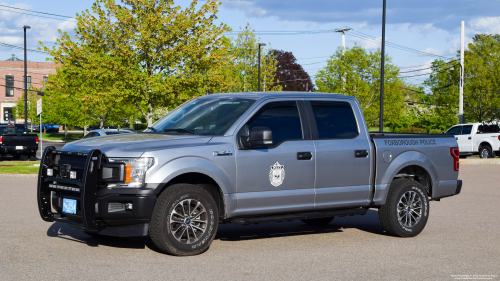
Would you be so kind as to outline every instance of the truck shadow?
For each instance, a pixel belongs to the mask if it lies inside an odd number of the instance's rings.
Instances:
[[[156,248],[148,236],[142,237],[116,237],[100,235],[94,236],[89,235],[78,229],[73,228],[63,223],[54,222],[47,231],[47,236],[63,239],[85,244],[91,247],[106,246],[120,248],[139,249],[143,249],[147,247],[156,250]]]
[[[336,217],[333,221],[326,225],[318,226],[308,225],[300,221],[269,223],[254,225],[249,225],[245,226],[241,225],[224,224],[220,225],[215,239],[223,241],[237,241],[272,238],[291,236],[309,235],[329,233],[343,232],[343,229],[355,228],[365,232],[382,235],[387,235],[380,224],[378,217],[378,212],[375,210],[369,210],[364,216],[358,216]]]
[[[228,224],[220,224],[215,239],[222,241],[240,241],[294,236],[309,235],[343,232],[343,229],[348,229],[352,228],[371,233],[381,235],[388,235],[383,231],[378,218],[378,212],[375,210],[369,210],[364,216],[359,216],[337,217],[327,225],[317,226],[308,225],[300,221],[285,222],[277,223],[267,223],[247,226]],[[111,247],[133,249],[143,249],[148,248],[153,251],[161,253],[148,236],[142,237],[114,237],[101,235],[91,236],[78,229],[76,229],[65,224],[56,222],[51,225],[47,231],[47,236],[85,244],[91,247],[107,246]]]

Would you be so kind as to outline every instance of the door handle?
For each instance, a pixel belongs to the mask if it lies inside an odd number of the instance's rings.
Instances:
[[[355,156],[356,158],[360,158],[367,157],[369,155],[367,150],[355,150]]]
[[[471,137],[471,136],[469,136],[468,138],[470,141]]]
[[[297,160],[311,160],[312,158],[312,153],[310,152],[298,152],[297,155]]]

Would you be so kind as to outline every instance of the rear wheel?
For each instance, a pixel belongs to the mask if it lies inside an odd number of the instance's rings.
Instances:
[[[171,186],[161,193],[155,204],[149,230],[150,236],[155,245],[162,251],[168,254],[183,256],[196,255],[202,253],[208,249],[216,234],[218,227],[218,212],[216,204],[214,200],[208,192],[200,186],[189,184],[176,184]]]
[[[481,146],[479,150],[479,157],[482,158],[491,158],[492,156],[491,148],[489,146],[485,145],[483,146]]]
[[[424,187],[419,182],[407,179],[397,179],[392,182],[387,199],[386,204],[379,209],[379,218],[383,228],[390,234],[401,237],[413,237],[419,234],[424,228],[427,222],[429,213],[429,201]]]
[[[331,222],[334,218],[335,217],[325,217],[325,218],[307,219],[300,220],[303,222],[309,225],[325,225]]]

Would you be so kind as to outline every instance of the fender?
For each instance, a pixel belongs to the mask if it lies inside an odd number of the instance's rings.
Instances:
[[[375,192],[373,202],[376,205],[381,205],[385,204],[390,185],[397,174],[400,170],[408,166],[416,165],[421,167],[426,170],[429,174],[431,178],[432,186],[434,187],[438,186],[437,181],[439,180],[437,171],[435,166],[431,160],[424,154],[420,152],[414,151],[408,151],[398,155],[391,162],[385,171],[384,175],[380,175],[381,171],[377,169],[377,177],[375,185]],[[434,194],[435,188],[432,189]]]
[[[154,174],[148,181],[154,183],[166,183],[178,176],[183,174],[195,172],[196,173],[200,173],[206,175],[214,180],[219,186],[224,194],[232,193],[231,182],[226,173],[217,165],[213,162],[207,159],[200,157],[190,156],[188,157],[183,157],[174,159],[166,163],[160,168]]]
[[[490,139],[484,137],[480,139],[475,146],[476,151],[479,152],[479,147],[480,149],[481,144],[485,143],[489,144],[490,148],[491,146],[492,152],[492,154],[495,150],[495,147],[493,143]]]

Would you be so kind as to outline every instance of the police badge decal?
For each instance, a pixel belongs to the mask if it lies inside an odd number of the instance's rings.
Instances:
[[[271,184],[276,187],[282,184],[284,180],[285,176],[285,172],[284,165],[281,165],[277,160],[276,163],[272,166],[270,167],[269,178]]]

